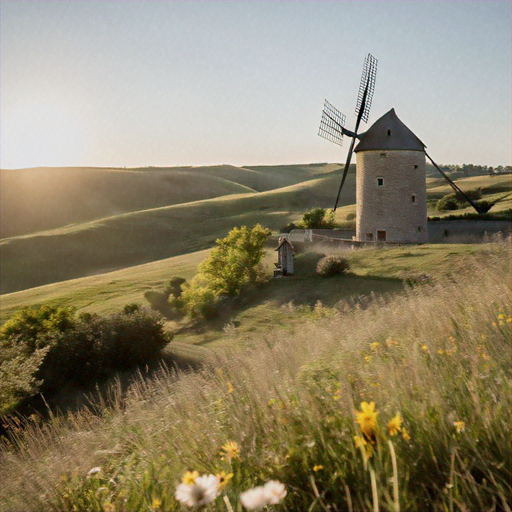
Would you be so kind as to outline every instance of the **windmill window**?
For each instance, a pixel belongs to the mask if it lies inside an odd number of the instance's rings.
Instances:
[[[387,131],[387,136],[391,136],[391,131],[389,128]]]
[[[382,177],[377,177],[377,186],[380,187],[384,185],[384,178]]]
[[[416,204],[416,196],[414,193],[411,197],[411,203]]]
[[[418,226],[418,232],[421,232],[422,229],[421,226]]]
[[[414,169],[417,169],[418,167],[418,166],[416,163],[414,166]]]
[[[386,241],[386,231],[384,230],[378,230],[377,233],[377,241]]]
[[[383,158],[384,158],[388,155],[387,154],[386,152],[382,152],[381,154],[380,152],[380,157]]]

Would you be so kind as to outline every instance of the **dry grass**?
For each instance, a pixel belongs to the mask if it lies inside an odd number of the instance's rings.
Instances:
[[[274,477],[285,483],[289,491],[282,508],[289,510],[374,510],[369,469],[373,470],[379,510],[397,510],[390,479],[393,469],[388,439],[393,442],[398,468],[397,490],[402,510],[510,510],[511,496],[510,475],[510,342],[511,330],[509,242],[494,245],[483,258],[469,255],[453,266],[451,276],[410,288],[398,296],[376,299],[358,308],[342,302],[338,308],[287,306],[288,315],[304,320],[287,331],[268,329],[253,334],[243,333],[248,350],[218,353],[213,361],[199,372],[178,373],[163,369],[154,380],[139,379],[124,396],[113,386],[111,404],[101,403],[68,418],[57,417],[43,427],[32,420],[24,428],[14,425],[12,444],[2,446],[2,511],[83,510],[182,510],[174,498],[174,489],[185,469],[203,472],[230,471],[235,475],[225,492],[234,504],[241,491]],[[353,413],[362,401],[374,401],[379,412],[374,451],[367,468],[352,436],[360,434]],[[399,411],[410,436],[389,437],[385,424]],[[232,461],[221,458],[221,446],[231,439],[240,445],[240,458]],[[87,471],[96,465],[103,469],[96,477],[86,478]],[[225,509],[221,497],[209,510]],[[241,334],[231,325],[227,333],[235,339]],[[457,433],[457,421],[465,422],[465,428]]]

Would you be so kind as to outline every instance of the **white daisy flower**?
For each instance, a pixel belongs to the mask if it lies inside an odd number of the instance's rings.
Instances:
[[[277,504],[284,499],[287,493],[285,486],[280,482],[276,480],[271,480],[264,485],[264,489],[268,500],[268,504]]]
[[[177,486],[175,494],[175,498],[182,503],[189,507],[197,507],[212,502],[219,494],[219,479],[214,475],[202,475],[195,478],[194,482],[189,484],[182,483]]]
[[[246,509],[251,510],[262,510],[269,502],[267,493],[264,487],[259,486],[248,490],[244,492],[240,495],[240,500],[242,504]]]

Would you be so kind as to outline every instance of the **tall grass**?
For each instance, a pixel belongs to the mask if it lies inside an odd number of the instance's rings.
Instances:
[[[35,418],[11,427],[12,439],[2,447],[2,511],[76,510],[182,510],[174,498],[175,489],[185,471],[234,473],[224,492],[235,507],[240,492],[274,478],[286,484],[288,493],[280,508],[287,510],[387,510],[506,511],[511,509],[511,448],[510,444],[511,366],[510,248],[507,242],[484,258],[466,258],[447,279],[424,283],[390,299],[379,298],[362,308],[341,302],[338,308],[287,306],[288,315],[303,317],[303,323],[288,330],[270,328],[244,340],[251,347],[244,351],[219,353],[201,371],[181,373],[164,369],[152,380],[139,379],[124,396],[114,386],[110,403],[100,402],[79,413],[40,425]],[[362,402],[375,402],[376,424],[372,434],[374,444],[356,447],[353,436],[363,437],[355,415]],[[399,433],[392,436],[386,425],[398,412],[403,420]],[[221,447],[229,441],[239,444],[239,458],[226,456]],[[220,496],[207,510],[226,510],[226,504]],[[102,468],[97,474],[86,476],[92,467]],[[232,325],[228,335],[239,336]]]

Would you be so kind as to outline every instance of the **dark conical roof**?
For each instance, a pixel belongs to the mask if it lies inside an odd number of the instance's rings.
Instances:
[[[407,150],[424,151],[425,146],[422,142],[397,116],[393,108],[374,123],[367,131],[360,136],[360,141],[355,148],[355,152],[370,150]]]

